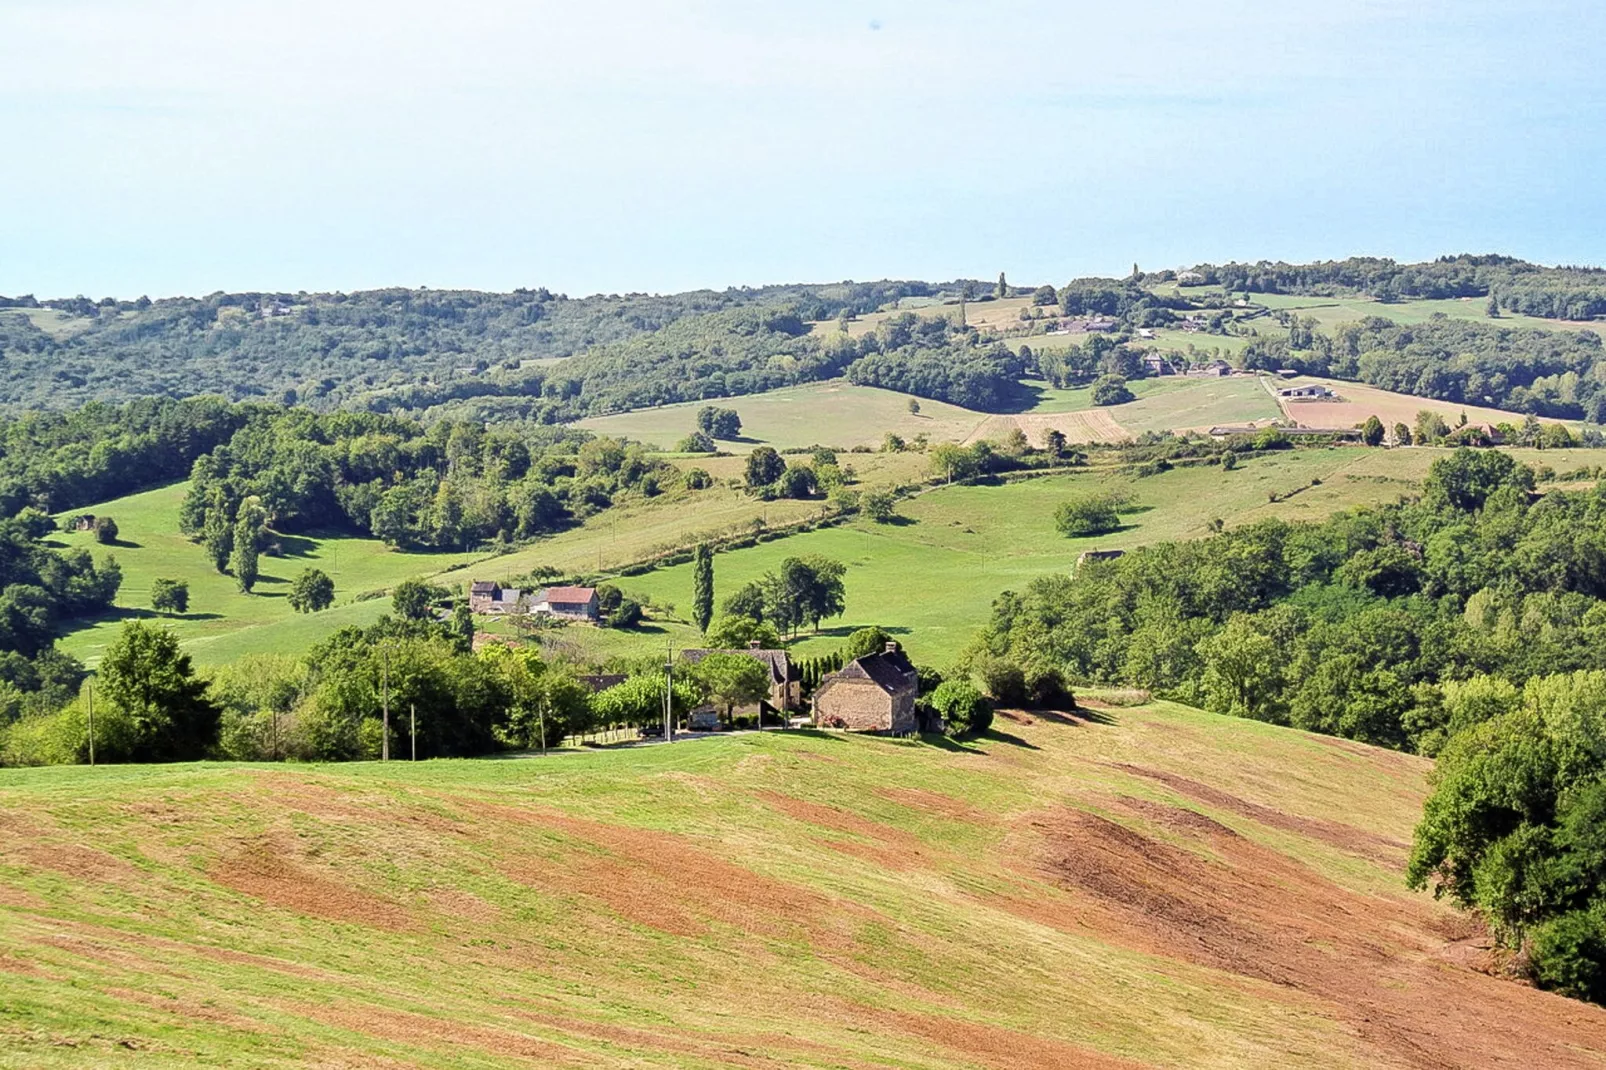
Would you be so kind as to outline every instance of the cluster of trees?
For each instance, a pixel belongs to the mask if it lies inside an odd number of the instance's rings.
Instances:
[[[808,463],[789,463],[772,447],[762,446],[754,449],[749,456],[745,467],[744,482],[749,491],[767,499],[779,498],[808,499],[837,491],[853,481],[853,472],[840,466],[835,452],[827,448],[815,448]]]
[[[1291,338],[1259,338],[1244,349],[1244,366],[1268,370],[1286,366],[1313,374],[1365,382],[1399,392],[1460,403],[1496,407],[1557,418],[1606,422],[1606,355],[1600,335],[1592,331],[1549,331],[1507,327],[1483,321],[1449,319],[1439,314],[1424,323],[1406,326],[1376,317],[1339,327],[1332,335],[1306,334],[1303,349]]]
[[[1448,894],[1461,906],[1479,911],[1508,946],[1526,949],[1527,964],[1540,984],[1578,998],[1606,1002],[1606,723],[1606,671],[1577,671],[1531,677],[1521,687],[1500,676],[1481,675],[1443,686],[1443,698],[1453,735],[1438,760],[1433,789],[1416,832],[1407,874],[1411,886]]]
[[[85,549],[59,551],[46,546],[42,540],[57,527],[52,519],[36,510],[26,509],[12,518],[0,520],[0,653],[28,659],[50,648],[59,621],[100,612],[111,606],[122,581],[121,569],[110,554],[97,563]],[[12,676],[12,686],[28,679],[28,670],[16,665],[13,673],[0,669],[0,682]]]
[[[1400,264],[1390,259],[1364,257],[1299,265],[1261,261],[1253,264],[1200,265],[1194,268],[1206,284],[1218,284],[1230,291],[1309,295],[1365,294],[1386,302],[1407,299],[1494,298],[1497,308],[1534,316],[1567,319],[1588,319],[1606,315],[1606,270],[1586,267],[1544,267],[1502,255],[1460,255],[1417,264]]]
[[[68,413],[40,411],[0,421],[0,515],[11,516],[27,506],[54,513],[185,478],[195,460],[229,439],[249,421],[264,414],[257,406],[229,404],[218,397],[179,400],[147,398],[120,405],[93,403]]]
[[[779,568],[743,585],[722,604],[723,613],[728,617],[743,618],[751,622],[768,625],[781,635],[794,635],[807,623],[817,631],[822,620],[840,616],[845,608],[845,564],[817,555],[785,558]]]
[[[1606,666],[1606,491],[1547,494],[1533,501],[1534,472],[1502,453],[1461,450],[1434,463],[1421,500],[1339,514],[1323,524],[1256,523],[1199,541],[1157,544],[1107,562],[1088,562],[1073,576],[1048,577],[1000,598],[973,652],[1039,670],[1058,668],[1081,680],[1141,687],[1225,714],[1251,717],[1429,754],[1438,752],[1452,727],[1443,687],[1481,673],[1501,676],[1518,685],[1535,676]]]
[[[1121,495],[1106,493],[1094,493],[1079,496],[1062,502],[1056,509],[1054,519],[1056,530],[1067,537],[1076,538],[1110,533],[1121,528],[1121,513],[1130,508],[1130,499]]]
[[[233,568],[235,556],[249,557],[274,533],[329,528],[371,534],[397,547],[456,549],[547,534],[608,506],[619,494],[653,496],[680,480],[673,466],[648,456],[641,446],[562,429],[526,426],[489,431],[479,424],[442,421],[425,426],[404,418],[358,413],[318,414],[298,408],[277,410],[240,428],[226,443],[197,459],[191,471],[192,484],[180,512],[181,530],[204,544],[218,569]]]
[[[1051,349],[1045,348],[1033,353],[1028,348],[1023,354],[1040,376],[1056,387],[1063,388],[1084,385],[1089,383],[1119,380],[1124,390],[1126,380],[1145,377],[1148,373],[1144,359],[1147,351],[1130,344],[1130,335],[1092,334],[1081,344]],[[1100,404],[1115,404],[1121,402],[1113,399],[1096,402]],[[1132,400],[1129,395],[1122,400]]]
[[[834,348],[859,355],[844,366],[843,374],[854,383],[889,389],[983,411],[1004,411],[1018,404],[1019,380],[1026,370],[1024,358],[1002,343],[983,345],[976,330],[943,317],[922,317],[907,313],[885,320],[875,332],[837,344]]]

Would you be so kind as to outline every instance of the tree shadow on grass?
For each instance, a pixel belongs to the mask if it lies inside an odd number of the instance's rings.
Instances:
[[[273,541],[278,545],[280,553],[276,557],[287,557],[308,558],[316,556],[315,551],[319,549],[318,544],[311,538],[299,535],[291,535],[277,534]]]
[[[1034,709],[1029,711],[1030,715],[1038,719],[1051,723],[1075,727],[1079,727],[1091,724],[1107,726],[1117,724],[1116,720],[1107,711],[1079,705],[1073,711],[1066,711],[1043,709]]]
[[[906,635],[911,633],[912,629],[906,626],[877,625],[876,624],[847,624],[824,628],[814,632],[800,633],[795,639],[822,638],[845,638],[864,628],[875,627],[891,635]]]
[[[930,746],[947,751],[967,754],[986,755],[987,751],[975,745],[937,733],[925,733],[920,736],[920,741]]]
[[[981,734],[981,738],[1006,744],[1030,750],[1041,750],[1037,746],[1012,733],[1006,732],[994,727]]]
[[[894,514],[884,519],[873,522],[880,525],[894,527],[905,527],[917,524],[919,521],[913,518],[897,514]]]

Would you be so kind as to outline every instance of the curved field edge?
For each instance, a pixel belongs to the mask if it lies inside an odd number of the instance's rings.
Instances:
[[[964,746],[780,732],[540,759],[321,767],[213,765],[0,772],[0,1064],[50,1066],[93,1064],[691,1066],[1429,1066],[1486,1062],[1596,1066],[1587,1053],[1606,1050],[1606,1013],[1484,974],[1476,932],[1446,907],[1403,891],[1399,874],[1429,765],[1418,758],[1166,705],[1003,716],[990,737]]]

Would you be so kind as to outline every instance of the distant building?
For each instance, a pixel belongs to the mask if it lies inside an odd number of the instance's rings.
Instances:
[[[587,674],[577,677],[578,681],[595,694],[623,683],[629,678],[626,674]]]
[[[520,588],[503,587],[491,581],[475,581],[470,584],[469,599],[469,608],[472,613],[487,615],[503,615],[520,611],[520,604],[524,594]]]
[[[920,727],[915,705],[918,694],[918,678],[914,667],[895,642],[889,642],[883,651],[860,657],[824,679],[814,694],[814,721],[817,726],[858,731],[886,732],[899,735],[917,732]]]
[[[1333,397],[1333,392],[1323,384],[1309,384],[1301,386],[1281,388],[1277,392],[1277,396],[1281,398],[1294,399],[1323,399]]]
[[[1124,556],[1125,551],[1120,549],[1095,549],[1084,551],[1078,555],[1076,563],[1078,570],[1082,564],[1092,561],[1105,561],[1118,559]]]
[[[767,704],[772,710],[783,713],[801,707],[801,682],[796,673],[789,655],[786,651],[765,649],[756,641],[752,641],[746,649],[719,650],[715,649],[689,649],[682,651],[680,659],[693,666],[712,654],[739,654],[751,657],[765,664],[770,674],[770,692]],[[755,703],[732,711],[744,715],[758,712],[759,706]]]
[[[93,530],[96,518],[94,514],[86,514],[77,515],[72,521],[72,530],[78,532],[89,531]]]
[[[595,588],[570,586],[555,586],[543,590],[532,599],[530,608],[533,613],[565,619],[595,622],[599,616],[599,603]]]
[[[1180,272],[1177,276],[1178,283],[1185,286],[1194,285],[1202,285],[1206,282],[1205,277],[1202,273],[1195,271],[1190,270]]]

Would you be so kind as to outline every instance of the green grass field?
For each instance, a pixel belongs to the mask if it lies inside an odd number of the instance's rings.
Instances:
[[[357,601],[359,595],[383,591],[405,578],[430,575],[473,558],[472,554],[411,554],[388,549],[378,540],[347,537],[289,536],[280,539],[286,556],[261,558],[261,577],[252,595],[239,592],[232,577],[216,573],[201,548],[178,533],[178,510],[188,484],[176,484],[70,512],[111,516],[120,526],[120,544],[102,548],[90,533],[58,532],[50,541],[57,546],[84,546],[96,554],[113,553],[124,573],[115,612],[74,629],[60,640],[59,646],[92,666],[125,620],[151,616],[174,630],[198,662],[224,662],[246,653],[299,650],[346,623],[370,623],[389,605],[385,600]],[[336,586],[336,606],[322,613],[309,616],[293,613],[284,598],[291,580],[307,567],[318,567],[330,575]],[[190,583],[190,611],[178,616],[156,614],[150,609],[149,592],[155,578],[185,579]]]
[[[720,444],[724,448],[739,448],[745,452],[762,443],[781,449],[823,445],[846,449],[859,445],[879,445],[888,431],[910,438],[923,433],[935,440],[962,440],[983,420],[983,414],[930,399],[918,399],[920,413],[909,412],[909,395],[872,387],[855,386],[841,379],[717,401],[720,406],[734,408],[743,417],[742,442]],[[705,402],[664,406],[580,421],[578,426],[602,434],[620,436],[670,449],[696,428],[696,414]]]
[[[1476,973],[1450,907],[1402,890],[1401,866],[1430,765],[1417,758],[1165,705],[1005,717],[988,737],[963,745],[778,732],[532,759],[320,766],[203,765],[0,770],[0,1067],[641,1067],[1081,1068],[1419,1065],[1424,1036],[1443,1065],[1583,1065],[1606,1033],[1606,1012]]]

